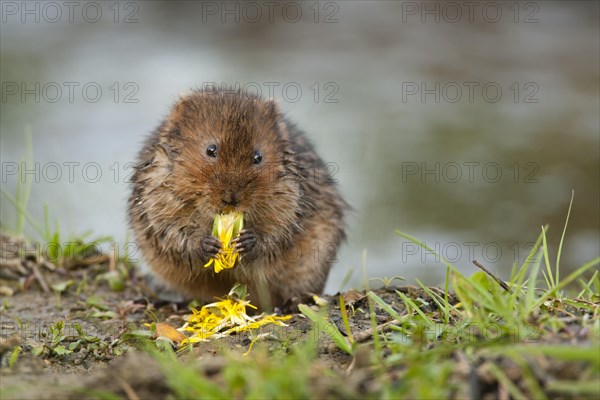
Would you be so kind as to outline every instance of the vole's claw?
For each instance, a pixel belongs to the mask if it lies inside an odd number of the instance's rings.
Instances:
[[[222,245],[220,240],[214,236],[211,235],[204,237],[201,243],[201,250],[207,255],[209,259],[215,257],[221,251]]]
[[[253,231],[245,229],[245,230],[240,231],[240,235],[231,242],[235,244],[235,250],[241,254],[246,253],[252,249],[256,244],[256,237],[253,232]]]

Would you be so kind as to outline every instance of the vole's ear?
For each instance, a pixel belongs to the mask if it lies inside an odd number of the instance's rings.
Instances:
[[[193,105],[194,101],[199,95],[198,91],[189,90],[187,91],[181,92],[179,96],[172,107],[171,112],[174,113],[181,114],[184,110],[189,108]]]
[[[275,98],[270,98],[267,102],[268,113],[269,117],[270,117],[277,121],[277,128],[282,138],[286,141],[289,139],[289,128],[287,123],[280,109],[280,105],[279,101]]]
[[[178,136],[180,133],[180,128],[182,124],[185,124],[187,117],[199,107],[198,102],[198,98],[201,96],[197,90],[189,90],[181,93],[177,98],[171,108],[169,114],[165,120],[162,131],[171,136]]]

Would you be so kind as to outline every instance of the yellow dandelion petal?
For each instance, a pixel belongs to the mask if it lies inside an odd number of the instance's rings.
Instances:
[[[239,291],[234,290],[239,287],[237,286],[224,298],[217,298],[215,302],[205,305],[199,310],[193,309],[192,314],[188,316],[187,321],[180,329],[180,331],[191,332],[191,336],[185,339],[182,343],[193,343],[225,337],[234,333],[250,331],[256,330],[265,325],[272,324],[280,326],[287,326],[284,321],[290,320],[291,316],[278,316],[274,314],[267,315],[263,314],[256,316],[249,316],[246,311],[248,307],[253,309],[257,309],[250,301],[238,298],[238,296],[246,297],[245,290]],[[215,266],[219,263],[217,259]]]
[[[217,237],[218,237],[222,244],[222,250],[218,255],[207,262],[204,267],[208,268],[212,265],[216,274],[223,270],[234,268],[239,258],[239,253],[235,252],[235,249],[231,242],[233,238],[238,236],[240,231],[243,229],[243,214],[238,212],[231,212],[223,214],[217,214],[214,221],[212,234]]]
[[[220,259],[216,259],[214,265],[214,269],[215,273],[217,273],[224,269],[223,263],[222,263]],[[217,257],[221,257],[220,255]]]

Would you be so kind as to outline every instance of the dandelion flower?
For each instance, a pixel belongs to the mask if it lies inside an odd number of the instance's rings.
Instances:
[[[290,319],[292,315],[282,316],[261,314],[257,316],[251,317],[246,313],[246,307],[257,308],[245,299],[245,291],[239,292],[240,285],[236,285],[225,298],[213,303],[203,306],[200,310],[192,309],[193,314],[188,317],[186,324],[178,330],[183,331],[192,332],[192,336],[184,340],[182,344],[206,341],[212,338],[219,338],[228,336],[233,333],[255,330],[267,324],[274,324],[280,326],[288,326],[283,321]]]
[[[220,240],[222,244],[222,251],[215,258],[211,258],[203,267],[209,267],[213,265],[215,273],[218,273],[224,269],[230,269],[234,267],[240,256],[230,241],[239,235],[239,233],[243,228],[243,214],[238,212],[229,212],[231,213],[218,214],[215,216],[212,234]]]

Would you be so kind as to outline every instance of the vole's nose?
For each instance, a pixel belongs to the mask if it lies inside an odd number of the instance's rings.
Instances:
[[[235,206],[238,204],[238,200],[236,195],[235,192],[231,191],[226,191],[222,193],[222,201],[224,205],[229,206]]]

